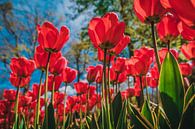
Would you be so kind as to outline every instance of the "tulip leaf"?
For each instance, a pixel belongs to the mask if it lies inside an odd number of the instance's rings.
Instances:
[[[48,129],[55,129],[55,122],[54,113],[54,109],[52,104],[51,102],[47,108],[48,108]],[[43,124],[43,128],[46,128],[46,119],[45,119]]]
[[[169,52],[168,52],[162,64],[161,70],[160,72],[159,87],[160,95],[163,107],[164,110],[171,123],[171,127],[173,128],[177,128],[180,120],[183,108],[184,98],[184,94],[183,81],[181,73],[179,68],[178,63],[174,56]]]
[[[114,125],[116,129],[116,127],[119,119],[120,112],[122,111],[122,99],[121,94],[119,91],[118,93],[115,97],[112,103],[112,106],[111,110],[112,108],[112,113],[114,121]]]
[[[193,127],[195,127],[195,111],[194,113],[195,101],[194,86],[195,85],[193,85],[189,87],[185,95],[185,99],[184,104],[185,105],[181,121],[180,122],[180,129],[189,129]]]
[[[126,129],[127,127],[127,120],[126,115],[127,105],[127,101],[125,101],[122,109],[120,112],[119,119],[118,117],[117,125],[116,129]]]
[[[128,112],[131,118],[131,121],[135,129],[153,129],[154,128],[150,122],[142,115],[137,110],[134,106],[130,104],[127,108],[128,108]]]
[[[64,129],[67,129],[69,127],[71,119],[69,114],[66,118],[65,125],[64,124]]]
[[[144,115],[147,120],[153,125],[154,125],[154,118],[153,118],[151,110],[149,104],[147,100],[145,100],[143,105],[142,108],[141,114]]]
[[[22,114],[22,119],[20,123],[19,129],[27,129],[25,118],[24,114],[23,116]]]
[[[88,117],[87,117],[86,121],[87,120],[88,127],[91,129],[99,129],[99,127],[96,120],[95,115],[93,113],[92,118]]]

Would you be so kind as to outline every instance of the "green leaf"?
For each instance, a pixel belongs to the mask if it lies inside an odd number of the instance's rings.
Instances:
[[[92,116],[92,118],[88,117],[87,117],[86,121],[87,119],[87,123],[90,129],[99,129],[99,127],[96,120],[95,115],[94,113]]]
[[[128,107],[128,112],[131,118],[131,122],[132,122],[135,129],[153,129],[154,128],[150,122],[142,115],[139,113],[140,112],[136,110],[134,106],[130,104]]]
[[[144,115],[147,120],[154,126],[154,118],[153,118],[151,110],[149,104],[147,100],[145,100],[142,108],[141,114]]]
[[[195,98],[194,89],[194,85],[190,86],[186,92],[185,97],[184,106],[185,104],[184,109],[181,121],[180,122],[180,129],[191,129],[189,128],[195,127],[195,114],[194,110],[195,104]]]
[[[182,75],[181,74],[177,61],[173,55],[169,52],[168,52],[162,64],[161,70],[160,72],[159,87],[160,95],[163,107],[164,110],[171,123],[171,127],[173,128],[177,128],[182,114],[184,99],[184,92]]]
[[[52,103],[50,103],[48,107],[48,129],[55,129],[55,122],[54,113],[54,109]],[[45,119],[43,124],[43,128],[46,128],[46,119]]]
[[[70,125],[71,118],[70,115],[67,115],[64,127],[64,129],[67,129]]]
[[[19,129],[27,129],[25,118],[24,114],[23,116],[22,114],[22,119],[20,123]]]
[[[127,101],[125,101],[122,109],[120,112],[119,119],[118,117],[117,125],[116,129],[127,129],[127,120],[126,115],[127,105]]]
[[[116,128],[118,121],[120,113],[122,110],[122,99],[121,94],[119,91],[118,93],[115,97],[112,103],[112,108],[111,106],[113,118],[114,120],[114,124],[115,128]]]

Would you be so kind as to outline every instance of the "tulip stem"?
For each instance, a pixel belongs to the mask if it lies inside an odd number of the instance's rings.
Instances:
[[[52,81],[52,95],[51,102],[54,107],[54,97],[55,85],[55,74]]]
[[[66,101],[66,92],[67,86],[67,82],[65,82],[65,86],[64,95],[64,104],[63,117],[63,129],[65,128],[65,124],[66,114],[66,109],[65,111],[66,107],[65,109]]]
[[[48,110],[47,106],[48,92],[47,94],[48,90],[48,78],[49,68],[49,64],[51,53],[49,52],[47,61],[46,70],[46,78],[45,76],[46,80],[45,91],[45,117],[46,125],[46,129],[48,129]]]
[[[160,67],[161,69],[160,63],[158,51],[157,46],[155,35],[154,24],[152,21],[151,25],[152,37],[153,41],[153,45],[155,54],[156,61],[158,68],[159,73],[160,71]],[[156,100],[157,106],[159,102],[159,99],[158,86],[156,89],[156,98],[157,102]]]
[[[140,81],[141,93],[140,98],[141,96],[140,102],[140,106],[144,105],[143,104],[144,99],[145,100],[143,89],[144,91],[142,83],[142,76],[140,75],[139,77]]]
[[[41,87],[42,83],[42,79],[44,72],[45,71],[41,71],[41,73],[39,85],[39,89],[37,98],[37,102],[36,113],[35,119],[34,128],[37,129],[39,125],[39,121],[40,109],[40,98],[42,90],[41,92],[42,88],[42,85]]]
[[[107,85],[106,74],[106,65],[107,61],[106,58],[107,52],[107,48],[105,48],[104,51],[104,56],[103,69],[104,77],[103,75],[104,80],[104,84],[105,94],[105,99],[106,113],[107,117],[108,127],[104,127],[109,129],[113,128],[111,127],[110,114],[109,104],[108,100],[108,96],[106,95],[108,95],[107,91],[108,91]]]
[[[15,127],[16,127],[16,129],[18,128],[18,119],[17,118],[18,117],[18,103],[19,103],[19,92],[20,92],[20,84],[22,80],[22,78],[19,79],[19,82],[17,87],[17,92],[16,92],[16,100],[15,100],[15,106],[14,106],[14,115],[15,115],[15,119],[14,119],[14,125],[13,125],[13,129],[15,129]],[[17,127],[16,126],[17,126]]]
[[[111,99],[110,90],[110,67],[111,57],[111,53],[109,56],[108,64],[107,68],[108,66],[108,91],[109,103],[111,103]]]
[[[106,73],[106,61],[107,49],[105,47],[104,52],[104,62],[103,66],[104,78],[104,83],[105,95],[106,100],[107,98],[107,86]]]

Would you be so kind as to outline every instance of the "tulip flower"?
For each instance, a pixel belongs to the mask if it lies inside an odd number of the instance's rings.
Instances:
[[[52,91],[53,84],[54,86],[54,91],[58,91],[60,86],[62,82],[62,80],[61,76],[57,75],[59,76],[49,75],[48,78],[48,90],[51,91]],[[45,81],[45,83],[46,83],[46,82]]]
[[[145,55],[140,58],[135,56],[130,58],[126,63],[127,67],[127,73],[128,77],[130,75],[137,76],[142,75],[146,75],[149,69],[151,63],[148,56]]]
[[[19,57],[21,58],[12,58],[10,64],[11,71],[10,78],[10,82],[16,87],[22,87],[26,85],[30,82],[30,77],[32,73],[35,69],[35,64],[33,60],[29,60],[24,57]]]
[[[100,67],[90,66],[86,69],[87,73],[87,79],[89,83],[91,83],[95,81],[99,75],[99,69],[98,68]]]
[[[161,4],[160,1],[161,0],[134,0],[134,9],[135,13],[140,21],[147,23],[153,23],[151,22],[155,23],[159,22],[162,14],[163,14],[164,9]]]
[[[37,83],[33,84],[32,89],[34,96],[36,96],[37,97],[39,92],[39,88],[40,90],[39,85],[40,84],[35,84]],[[45,85],[40,85],[41,89],[40,96],[41,96],[45,93],[44,86]]]
[[[118,57],[115,62],[112,63],[112,66],[115,72],[117,73],[121,73],[125,71],[126,67],[125,68],[126,58]]]
[[[51,53],[52,52],[56,52],[60,51],[69,38],[69,33],[70,33],[68,28],[66,26],[62,26],[59,32],[58,30],[52,23],[48,22],[44,22],[42,26],[38,25],[37,29],[38,31],[38,41],[41,47],[45,50]]]
[[[179,22],[178,27],[178,29],[183,38],[187,40],[191,41],[195,40],[195,29],[189,27],[184,23],[183,22]]]
[[[170,8],[175,11],[178,16],[182,21],[183,22],[190,27],[194,27],[195,25],[194,21],[195,17],[195,10],[194,1],[192,0],[160,0],[162,4],[165,8]]]
[[[174,39],[179,35],[179,32],[177,26],[179,22],[179,21],[175,16],[171,14],[167,14],[167,15],[163,17],[159,23],[158,23],[156,27],[157,29],[158,34],[160,38],[163,42],[168,43]]]
[[[99,73],[95,81],[97,82],[95,83],[102,83],[102,79],[103,71],[103,66],[99,64],[99,65],[96,66],[96,67],[99,71]]]
[[[182,75],[184,76],[188,76],[192,74],[192,66],[188,63],[180,63],[179,66],[181,70]]]
[[[49,69],[50,73],[51,73],[55,75],[58,75],[62,73],[63,69],[67,67],[68,62],[67,59],[60,54],[58,55],[55,56],[57,57],[53,56],[52,57],[51,56]]]
[[[14,102],[16,95],[16,91],[14,90],[9,89],[11,90],[9,90],[5,89],[3,93],[3,95],[4,99],[8,99],[6,100]]]
[[[105,49],[111,49],[115,47],[120,41],[123,37],[125,29],[125,23],[123,22],[119,22],[118,18],[116,14],[112,12],[108,12],[110,13],[107,13],[102,17],[101,18],[97,17],[94,18],[90,21],[88,31],[89,36],[95,48],[100,48],[104,50]]]
[[[82,94],[87,92],[89,87],[89,85],[87,83],[83,82],[78,82],[74,84],[74,87],[77,93],[78,94]]]
[[[120,54],[121,53],[124,48],[125,50],[125,48],[130,42],[130,37],[128,36],[124,36],[116,46],[110,50],[109,49],[109,53],[116,55]]]
[[[76,78],[77,72],[75,69],[71,69],[70,67],[67,67],[63,69],[62,76],[62,81],[66,83],[70,83]]]
[[[195,41],[191,41],[187,44],[183,44],[181,47],[181,51],[187,59],[191,60],[195,59]]]

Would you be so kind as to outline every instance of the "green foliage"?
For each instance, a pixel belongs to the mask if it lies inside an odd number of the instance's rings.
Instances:
[[[160,74],[159,88],[161,100],[162,102],[163,108],[169,119],[171,123],[172,128],[174,128],[178,127],[179,121],[181,117],[183,108],[184,99],[184,95],[183,80],[182,76],[180,72],[178,64],[174,56],[169,52],[168,52],[163,62]]]

